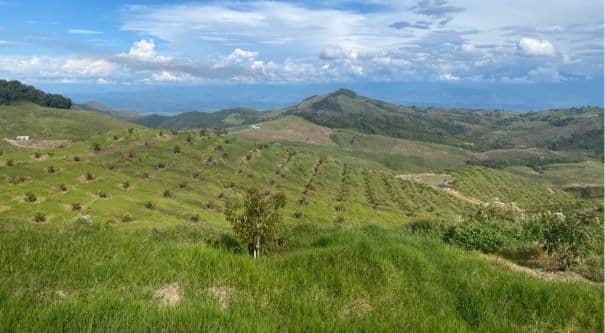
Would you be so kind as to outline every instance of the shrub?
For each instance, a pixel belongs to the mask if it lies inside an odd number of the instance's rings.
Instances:
[[[94,180],[95,178],[95,177],[91,172],[87,172],[85,176],[85,179],[89,181]]]
[[[37,200],[37,199],[36,195],[32,192],[27,192],[25,195],[24,201],[29,202],[36,202]]]
[[[114,135],[113,138],[114,141],[117,141],[119,139],[117,135]]]
[[[172,135],[177,135],[178,133],[178,131],[174,130],[171,131]]]
[[[222,154],[222,158],[227,159],[229,156],[229,154],[225,152]]]
[[[105,191],[99,191],[98,194],[99,198],[107,198],[108,195],[107,194]]]
[[[53,167],[55,166],[49,166],[47,169],[47,173],[52,174],[56,172],[55,168]]]
[[[176,145],[178,146],[174,146],[173,151],[174,154],[179,154],[181,153],[181,149],[180,146]]]
[[[39,158],[43,155],[39,152],[37,150],[34,154],[34,155],[35,158]]]
[[[163,196],[163,197],[168,198],[172,197],[173,196],[171,192],[171,190],[170,192],[167,188],[165,191],[164,189]]]
[[[186,141],[188,143],[192,143],[193,141],[193,137],[189,134],[188,136],[187,134]]]
[[[199,222],[200,220],[200,216],[199,214],[195,214],[193,215],[192,215],[190,219],[191,219],[192,222]]]
[[[125,214],[121,216],[120,221],[121,219],[121,222],[125,223],[134,221],[134,217],[130,214],[129,213],[125,213]]]
[[[188,186],[187,182],[183,182],[185,181],[179,183],[179,188],[184,189],[186,189]]]
[[[165,164],[162,162],[158,162],[156,166],[156,169],[160,170],[165,169]]]
[[[12,167],[13,165],[14,167],[14,161],[11,159],[10,159],[6,161],[6,166]]]
[[[112,171],[117,170],[117,166],[116,164],[112,162],[113,163],[110,163],[107,167],[107,169]]]
[[[126,189],[130,188],[131,186],[130,182],[127,180],[123,182],[122,185],[123,188]]]
[[[64,184],[60,184],[58,187],[59,191],[63,192],[67,191],[67,186]]]
[[[80,203],[72,203],[71,208],[72,206],[72,211],[79,211],[83,208],[82,207]]]
[[[94,152],[100,152],[101,150],[101,145],[98,143],[94,143],[92,147]]]
[[[297,219],[298,219],[302,218],[303,214],[301,211],[296,211],[293,213],[293,217]]]
[[[73,159],[74,162],[79,162],[81,160],[79,156],[74,156]]]
[[[145,208],[146,208],[150,210],[155,208],[155,206],[153,202],[149,201],[148,201],[144,203]]]
[[[201,176],[200,172],[195,172],[192,174],[192,178],[196,180],[198,180],[202,177]]]
[[[142,178],[146,180],[148,180],[150,177],[148,172],[144,172],[142,175]]]
[[[265,247],[270,248],[275,241],[277,230],[277,224],[281,217],[280,210],[286,205],[286,199],[283,193],[267,196],[263,195],[258,189],[253,188],[248,190],[243,203],[232,201],[227,202],[225,213],[226,220],[230,222],[235,233],[242,243],[247,244],[251,255],[257,258]]]
[[[13,176],[8,178],[8,182],[11,184],[16,185],[24,182],[28,179],[26,177],[21,175],[22,176]]]
[[[582,262],[582,257],[586,255],[586,245],[589,241],[591,236],[587,227],[580,217],[576,216],[566,216],[562,213],[557,213],[543,212],[539,218],[546,227],[544,231],[544,248],[546,252],[557,257],[565,270],[575,266]]]
[[[128,128],[128,132],[129,134],[133,134],[134,130],[134,128]]]
[[[34,216],[34,220],[36,223],[40,223],[45,222],[47,218],[45,214],[41,212],[36,212]]]
[[[163,131],[159,131],[158,136],[162,137],[163,135],[164,137],[164,132]]]

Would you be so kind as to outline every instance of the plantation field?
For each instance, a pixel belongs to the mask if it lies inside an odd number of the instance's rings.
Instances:
[[[492,263],[475,250],[502,255],[506,245],[522,246],[535,241],[534,234],[517,238],[499,235],[495,247],[482,249],[484,239],[469,247],[462,244],[468,225],[460,224],[478,213],[478,206],[426,183],[396,177],[404,171],[432,173],[446,168],[446,158],[434,163],[430,155],[453,148],[399,141],[407,151],[419,150],[419,155],[399,154],[401,164],[368,148],[372,137],[338,130],[337,134],[363,142],[358,147],[341,145],[245,138],[239,132],[223,135],[202,131],[163,131],[131,126],[118,127],[101,134],[70,138],[71,142],[60,147],[31,149],[7,146],[0,158],[0,263],[0,331],[78,331],[146,331],[150,329],[172,331],[406,331],[603,331],[602,286],[588,280],[602,280],[597,264],[575,266],[572,270],[579,277],[571,282],[548,280]],[[453,177],[452,187],[461,194],[489,202],[495,197],[507,203],[515,202],[526,211],[572,204],[592,207],[597,205],[531,175],[464,165],[455,157],[447,174]],[[245,190],[253,186],[272,193],[283,192],[287,198],[275,247],[257,261],[250,259],[223,216],[228,199],[241,199]],[[602,259],[602,251],[594,250],[600,239],[591,242],[588,260]],[[433,228],[445,228],[442,236],[429,235]],[[602,220],[590,227],[602,229]]]

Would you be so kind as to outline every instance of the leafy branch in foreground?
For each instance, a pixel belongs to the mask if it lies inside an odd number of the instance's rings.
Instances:
[[[277,229],[277,224],[281,216],[280,210],[286,205],[286,198],[283,193],[279,193],[271,195],[265,195],[255,188],[251,188],[247,192],[242,204],[239,200],[231,200],[227,202],[225,212],[226,219],[230,222],[236,235],[242,243],[247,243],[250,255],[256,259],[260,254],[262,249],[274,243]]]

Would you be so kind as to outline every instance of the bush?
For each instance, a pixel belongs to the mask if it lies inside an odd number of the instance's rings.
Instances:
[[[74,162],[80,162],[80,160],[81,160],[79,156],[74,156],[73,159]]]
[[[202,177],[201,176],[200,172],[195,172],[192,174],[192,178],[196,180],[198,180]]]
[[[59,191],[63,192],[67,191],[67,186],[64,184],[60,184],[58,187]]]
[[[162,162],[158,162],[156,166],[156,169],[160,170],[165,169],[165,164]]]
[[[147,180],[151,177],[149,177],[149,173],[148,172],[144,172],[142,175],[143,180],[144,179]]]
[[[186,138],[186,142],[188,143],[192,143],[193,141],[193,137],[190,135],[189,134]]]
[[[175,154],[179,154],[181,153],[181,149],[178,145],[173,148],[173,153]]]
[[[130,188],[131,186],[130,182],[127,180],[123,182],[122,185],[123,188],[126,189]]]
[[[98,195],[100,199],[101,198],[107,198],[108,195],[107,194],[105,191],[99,191]]]
[[[155,204],[153,202],[149,201],[148,201],[144,203],[145,208],[146,208],[150,210],[155,208]]]
[[[32,192],[27,192],[25,195],[24,201],[29,202],[36,202],[37,200],[37,199],[36,195]]]
[[[92,147],[94,152],[100,152],[101,150],[101,145],[98,143],[94,143]]]
[[[11,159],[10,159],[6,161],[6,166],[12,167],[13,165],[14,167],[14,161]]]
[[[83,208],[82,207],[80,203],[72,203],[72,211],[79,211]]]
[[[49,166],[47,169],[47,173],[50,174],[52,174],[56,172],[55,168],[53,167],[55,166]]]
[[[589,241],[591,236],[586,224],[579,216],[566,216],[562,213],[554,213],[546,212],[540,214],[539,218],[545,226],[544,235],[544,248],[546,252],[556,257],[561,262],[563,269],[568,269],[581,263],[587,251],[586,246]]]
[[[128,213],[126,213],[120,217],[121,222],[126,223],[134,221],[134,217],[130,214]]]
[[[113,138],[114,141],[117,141],[119,139],[117,135],[114,135]]]
[[[303,214],[301,211],[296,211],[293,213],[293,217],[297,219],[298,219],[302,218]]]
[[[164,189],[163,196],[163,197],[168,198],[172,197],[173,196],[171,190],[170,192],[167,188],[165,191]]]
[[[128,128],[128,132],[129,134],[133,134],[134,130],[134,128]]]
[[[45,222],[47,218],[45,214],[40,212],[36,212],[34,216],[34,220],[36,223],[40,223]]]
[[[39,158],[43,155],[39,152],[37,150],[34,154],[34,155],[35,158]]]
[[[187,182],[183,182],[185,181],[179,183],[179,188],[184,189],[188,188],[188,186]]]
[[[87,172],[85,176],[85,179],[89,181],[94,180],[95,178],[95,177],[91,172]]]
[[[193,215],[192,215],[190,219],[191,219],[192,222],[199,222],[200,220],[200,216],[199,214],[195,214]]]

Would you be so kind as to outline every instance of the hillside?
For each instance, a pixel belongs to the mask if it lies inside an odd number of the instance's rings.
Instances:
[[[190,112],[179,114],[174,116],[152,115],[144,116],[134,120],[138,124],[148,127],[155,128],[172,129],[172,130],[196,128],[223,128],[254,123],[264,115],[265,113],[245,108],[236,108],[210,112]]]
[[[519,148],[536,147],[563,150],[586,150],[596,157],[602,157],[603,119],[603,110],[595,108],[570,109],[528,113],[455,109],[420,108],[400,106],[360,96],[350,90],[342,89],[330,94],[310,97],[285,111],[285,113],[297,115],[320,125],[332,128],[342,128],[355,129],[368,134],[376,134],[400,138],[453,145],[479,151],[503,148]]]
[[[137,126],[107,115],[91,111],[77,110],[67,110],[43,107],[30,102],[16,102],[9,105],[0,105],[0,137],[2,138],[23,135],[31,136],[34,140],[45,140],[49,139],[56,140],[82,140],[88,138],[93,135],[103,133],[113,129],[125,128]]]

